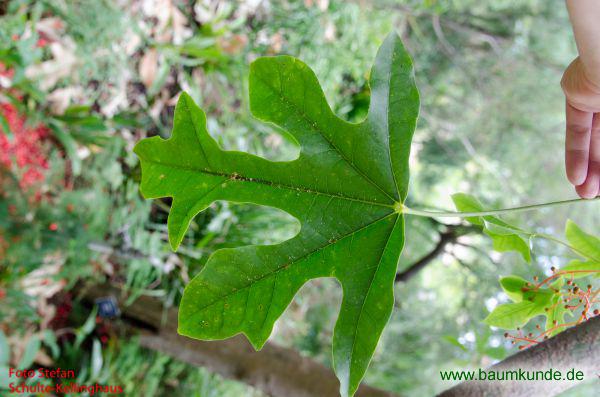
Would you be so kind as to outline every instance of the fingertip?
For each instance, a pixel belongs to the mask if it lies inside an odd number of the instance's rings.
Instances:
[[[589,199],[593,198],[585,186],[586,185],[578,185],[580,186],[576,186],[575,189],[578,195],[583,199]]]
[[[592,199],[596,198],[599,194],[600,188],[600,174],[596,172],[591,172],[588,176],[586,180],[583,184],[576,186],[576,191],[578,195],[582,198],[587,199]]]
[[[567,177],[572,185],[577,186],[583,185],[586,181],[588,174],[588,156],[581,153],[577,154],[572,152],[567,152],[566,159],[566,165]]]
[[[582,186],[585,182],[586,180],[585,175],[581,174],[583,175],[575,175],[569,176],[568,174],[568,179],[571,184],[576,187]]]

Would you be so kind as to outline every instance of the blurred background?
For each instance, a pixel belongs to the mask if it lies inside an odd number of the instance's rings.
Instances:
[[[216,249],[250,244],[271,244],[292,237],[299,227],[292,217],[271,208],[219,202],[197,216],[177,254],[168,248],[166,224],[170,200],[144,200],[139,194],[140,166],[131,148],[140,139],[152,135],[169,136],[177,95],[185,89],[207,113],[209,131],[223,148],[247,151],[274,160],[293,159],[299,150],[288,137],[253,118],[248,109],[248,63],[260,55],[290,54],[301,59],[315,71],[335,112],[344,119],[357,122],[366,116],[369,99],[368,74],[377,49],[388,32],[397,30],[413,57],[423,105],[412,151],[411,207],[452,208],[450,194],[460,191],[475,194],[489,209],[573,198],[574,193],[566,180],[563,163],[564,100],[558,83],[564,69],[577,53],[563,3],[540,0],[432,0],[384,1],[300,0],[188,1],[166,0],[0,0],[0,347],[10,354],[0,366],[76,368],[79,381],[123,385],[126,396],[262,396],[258,390],[140,346],[119,321],[102,317],[81,299],[81,286],[109,283],[134,297],[150,296],[166,308],[177,307],[184,287]],[[497,304],[507,301],[498,284],[498,276],[516,274],[529,279],[565,262],[569,255],[559,246],[535,240],[533,264],[526,264],[518,254],[493,252],[490,240],[468,228],[421,218],[408,218],[407,247],[399,265],[400,273],[421,261],[422,269],[396,284],[396,308],[365,379],[370,385],[412,396],[432,395],[451,386],[440,380],[439,369],[482,368],[516,351],[502,337],[502,332],[480,322]],[[342,293],[333,280],[314,280],[304,287],[277,324],[271,340],[330,366],[331,335]],[[569,217],[594,233],[600,221],[597,204],[586,203],[523,214],[513,220],[524,228],[560,236]]]

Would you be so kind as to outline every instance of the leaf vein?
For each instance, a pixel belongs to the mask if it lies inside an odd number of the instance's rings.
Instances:
[[[196,310],[188,315],[191,318],[203,310],[216,304],[232,295],[233,295],[243,290],[250,288],[258,282],[269,277],[287,269],[290,266],[309,257],[313,254],[317,253],[329,246],[334,244],[343,239],[361,231],[378,222],[382,221],[390,216],[397,215],[396,213],[390,213],[374,220],[365,225],[342,236],[334,240],[330,240],[325,244],[321,245],[290,262],[283,265],[277,268],[273,271],[253,280],[253,283],[244,286],[234,290],[220,297],[205,305],[200,307]],[[386,248],[389,241],[389,236],[386,242]]]
[[[354,164],[326,135],[318,126],[316,122],[308,117],[304,111],[295,104],[289,100],[282,93],[277,93],[280,98],[291,110],[296,112],[301,118],[305,120],[312,129],[324,138],[324,139],[338,154],[351,168],[365,180],[380,191],[393,202],[396,200],[388,194],[380,185],[375,182]],[[276,94],[276,90],[266,80],[261,77],[256,77],[260,80]],[[329,110],[330,114],[331,110]]]

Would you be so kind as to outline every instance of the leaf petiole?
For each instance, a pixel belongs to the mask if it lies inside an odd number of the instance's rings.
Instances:
[[[535,210],[580,202],[585,202],[600,201],[600,197],[591,200],[587,199],[575,199],[532,205],[517,207],[503,209],[491,210],[476,212],[436,211],[413,209],[403,205],[400,211],[405,214],[410,215],[434,218],[439,217],[456,217],[460,218],[497,215],[520,212]]]

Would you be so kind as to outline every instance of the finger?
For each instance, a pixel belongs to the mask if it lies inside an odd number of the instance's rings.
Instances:
[[[596,169],[588,173],[587,179],[583,184],[576,187],[576,190],[579,196],[585,199],[592,199],[598,196],[598,194],[600,183],[600,169],[596,167]]]
[[[577,187],[576,190],[581,197],[590,199],[598,196],[600,189],[600,113],[593,114],[593,119],[591,129],[590,148],[589,157],[588,174],[585,183]]]
[[[594,163],[596,165],[600,164],[600,113],[594,113],[591,131],[590,146],[590,164]]]
[[[583,184],[586,180],[588,173],[591,129],[593,113],[589,112],[585,112],[577,109],[567,102],[566,109],[567,130],[566,131],[566,157],[565,159],[568,178],[573,185],[578,186]]]
[[[596,174],[600,175],[600,113],[595,113],[594,116],[592,125],[590,145],[590,162],[589,169]],[[596,196],[600,196],[600,182],[597,191]]]

